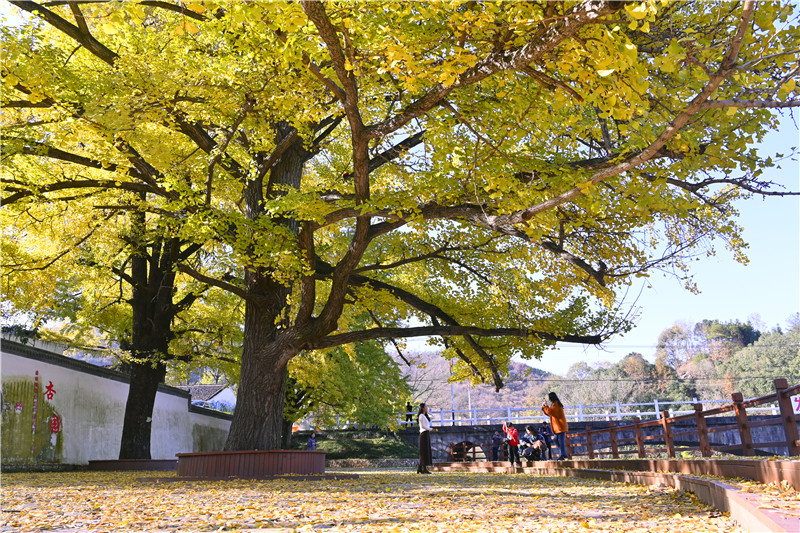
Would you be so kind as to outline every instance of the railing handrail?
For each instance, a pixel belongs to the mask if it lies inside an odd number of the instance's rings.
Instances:
[[[654,399],[651,403],[621,403],[584,405],[586,404],[568,405],[564,407],[566,417],[569,422],[581,422],[593,419],[609,419],[621,420],[636,417],[649,417],[660,418],[664,406],[692,406],[696,403],[707,404],[729,404],[716,409],[720,414],[732,410],[730,400],[672,401]],[[471,425],[487,424],[485,425],[500,424],[510,419],[515,423],[526,423],[548,421],[549,417],[542,414],[540,407],[507,407],[460,409],[442,409],[430,411],[432,425],[438,427],[467,422]],[[398,425],[416,425],[416,412],[412,412],[412,421],[405,421],[406,413],[400,413],[398,417]],[[778,402],[774,394],[759,398],[750,398],[746,400],[748,406],[762,404],[753,402],[772,397],[772,402]],[[671,415],[693,414],[695,409],[687,410],[668,409]],[[760,412],[777,412],[778,406],[754,409]],[[654,409],[645,411],[639,410],[631,411],[627,408],[648,406]],[[503,416],[479,416],[477,414],[502,412]],[[524,416],[526,411],[533,411],[541,414]],[[612,410],[589,412],[601,408],[614,408]]]
[[[754,455],[756,443],[766,447],[787,447],[790,456],[800,454],[800,436],[797,425],[800,418],[794,412],[790,399],[794,391],[800,391],[800,385],[789,388],[785,379],[774,380],[775,392],[761,397],[744,400],[740,393],[732,393],[730,405],[708,410],[702,410],[702,403],[698,402],[694,405],[694,412],[679,416],[664,411],[660,420],[641,422],[637,419],[632,425],[618,426],[610,424],[608,428],[592,429],[588,427],[584,432],[572,432],[566,435],[567,441],[583,437],[586,443],[574,445],[586,448],[586,452],[575,455],[588,455],[590,459],[597,453],[609,453],[593,449],[592,434],[608,433],[613,455],[617,459],[619,454],[616,447],[617,433],[623,431],[635,431],[639,458],[645,457],[643,445],[645,438],[640,430],[644,427],[661,426],[665,449],[651,451],[666,451],[669,457],[675,457],[675,446],[671,424],[677,421],[695,419],[698,425],[694,430],[684,431],[680,434],[697,433],[700,447],[692,447],[688,449],[699,449],[704,457],[709,457],[714,449],[725,450],[735,447],[740,448],[745,456]],[[711,447],[706,426],[706,417],[730,411],[734,412],[736,419],[733,429],[738,430],[741,444],[737,446]],[[783,426],[785,442],[754,443],[751,431],[752,424],[748,421],[748,412],[775,411],[779,409],[781,416],[773,419],[775,423]],[[777,403],[777,408],[760,408],[754,406]],[[569,448],[575,447],[568,443]]]
[[[587,455],[591,460],[597,455],[612,455],[615,459],[620,457],[619,443],[636,442],[636,454],[642,459],[647,453],[664,452],[671,458],[676,457],[676,448],[687,450],[699,450],[703,457],[710,457],[713,451],[725,451],[737,449],[746,456],[756,455],[756,447],[769,448],[781,447],[787,449],[790,456],[800,455],[800,415],[796,413],[791,401],[795,392],[800,392],[800,384],[789,388],[786,379],[778,379],[774,381],[775,392],[758,398],[744,399],[740,393],[732,393],[730,402],[721,407],[705,410],[700,402],[693,402],[691,412],[678,412],[663,410],[655,420],[642,422],[637,416],[632,424],[619,426],[610,420],[606,428],[592,428],[587,426],[584,431],[571,431],[566,436],[567,449],[574,451],[569,455]],[[783,427],[784,440],[772,442],[755,442],[751,428],[766,425],[779,425]],[[708,434],[717,431],[739,431],[739,444],[729,445],[712,445]],[[735,423],[722,426],[709,427],[706,423],[707,417],[730,412],[734,415]],[[748,419],[748,413],[770,411],[777,415],[778,409],[781,414],[755,423]],[[674,422],[695,420],[697,425],[692,428],[674,428]],[[687,446],[685,437],[696,433],[699,446],[695,446],[692,439]],[[594,439],[594,435],[608,434],[607,440]],[[646,445],[664,444],[664,448],[645,448]],[[622,432],[633,433],[635,438],[622,436]],[[615,404],[616,414],[620,413],[620,404]],[[777,407],[756,407],[777,403]],[[643,428],[654,428],[645,435]],[[476,416],[478,410],[472,409],[471,416]],[[676,442],[675,437],[681,437],[682,443]],[[451,443],[451,457],[453,454],[453,443]]]

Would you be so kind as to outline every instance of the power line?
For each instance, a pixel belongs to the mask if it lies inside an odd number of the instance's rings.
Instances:
[[[575,378],[565,379],[555,379],[547,378],[539,380],[535,379],[531,381],[563,382],[627,382],[644,383],[667,382],[696,382],[701,381],[714,382],[743,381],[761,379],[766,379],[770,380],[779,379],[779,377],[767,376],[743,376],[739,377],[705,378],[645,378],[641,379],[621,378],[589,378],[583,379]],[[781,379],[787,376],[780,376]]]
[[[752,344],[744,346],[735,346],[739,351],[745,349],[757,349],[780,348],[800,347],[800,344],[796,343],[791,343],[789,344],[765,345],[760,345]],[[595,347],[600,351],[614,349],[651,348],[656,349],[666,346],[652,345],[646,345],[642,344],[638,345],[608,345]],[[585,350],[588,346],[559,345],[558,349],[571,348]]]
[[[783,375],[779,376],[751,376],[708,378],[645,378],[641,379],[625,378],[587,378],[583,379],[577,378],[528,378],[528,381],[535,383],[542,382],[556,382],[563,383],[574,382],[578,383],[585,382],[622,382],[645,383],[668,382],[719,382],[742,381],[755,380],[759,379],[772,380],[783,378],[792,380],[797,379],[800,381],[800,376],[788,375],[790,376]],[[427,378],[412,379],[413,382],[421,382],[436,383],[447,382],[446,378],[439,379]],[[461,384],[456,381],[456,385]]]

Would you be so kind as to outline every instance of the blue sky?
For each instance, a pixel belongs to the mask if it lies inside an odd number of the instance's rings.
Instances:
[[[652,288],[644,289],[636,305],[641,310],[638,325],[629,333],[608,343],[603,350],[573,346],[559,346],[556,351],[547,352],[541,361],[528,362],[533,366],[558,374],[565,374],[572,364],[581,361],[591,364],[606,361],[615,362],[631,352],[639,352],[651,361],[655,353],[655,345],[661,331],[679,321],[693,323],[706,319],[747,321],[749,316],[757,314],[769,330],[778,325],[784,326],[791,315],[800,311],[800,196],[787,197],[755,197],[738,205],[744,240],[749,243],[748,253],[749,265],[740,265],[719,245],[717,256],[694,262],[694,279],[701,292],[697,295],[686,291],[678,279],[655,274],[649,280]],[[771,133],[759,148],[761,154],[791,153],[790,148],[799,146],[800,132],[786,112],[780,130]],[[779,169],[767,169],[762,177],[783,185],[789,190],[800,191],[800,166],[795,155],[794,160],[785,160]],[[642,284],[634,287],[629,298],[633,301]]]

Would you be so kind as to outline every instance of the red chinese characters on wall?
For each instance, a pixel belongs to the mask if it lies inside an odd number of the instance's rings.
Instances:
[[[56,392],[53,385],[52,381],[49,381],[49,383],[45,390],[45,395],[48,400],[52,400]]]
[[[61,422],[61,418],[58,414],[54,413],[50,420],[50,427],[51,433],[58,433],[62,430]]]

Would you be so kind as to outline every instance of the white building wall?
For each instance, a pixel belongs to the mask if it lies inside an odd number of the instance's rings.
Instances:
[[[204,409],[192,407],[189,414],[193,452],[205,452],[222,450],[230,428],[231,421],[229,417],[221,417],[201,413]]]
[[[51,381],[55,392],[51,400],[47,400],[60,416],[63,436],[62,462],[72,464],[88,464],[88,459],[114,459],[118,457],[121,439],[121,424],[124,414],[128,384],[111,380],[20,356],[3,353],[2,358],[2,383],[18,380],[33,380],[38,370],[40,396],[39,401],[43,401],[42,392]],[[41,424],[41,418],[36,424]]]
[[[39,432],[50,432],[49,419],[42,419],[53,411],[61,417],[61,441],[56,458],[47,459],[66,464],[88,464],[89,460],[118,459],[126,403],[129,385],[124,374],[100,368],[53,353],[43,354],[37,350],[24,349],[5,340],[0,346],[0,371],[3,387],[3,431],[13,427],[14,431],[31,431],[32,413],[28,404],[19,414],[13,411],[18,402],[34,402],[31,385],[38,371],[38,416],[35,430],[41,439],[51,439],[55,448],[57,434],[43,435]],[[157,394],[152,422],[151,445],[151,459],[175,459],[175,453],[221,450],[230,425],[230,418],[189,411],[189,394],[170,387],[161,387]],[[34,463],[43,460],[29,450],[30,444],[3,448],[3,463]],[[12,385],[25,381],[26,398],[11,399],[9,391],[20,389]],[[46,390],[52,381],[52,398],[47,399]],[[15,416],[28,418],[15,424]],[[12,435],[5,435],[3,442],[8,443]],[[31,440],[30,434],[21,436]]]

